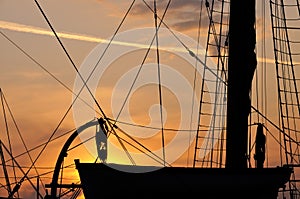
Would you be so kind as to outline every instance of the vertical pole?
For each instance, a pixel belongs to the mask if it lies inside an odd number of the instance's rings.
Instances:
[[[37,191],[36,189],[37,195],[36,194],[37,198],[38,199],[39,199],[39,177],[37,177]]]
[[[227,118],[226,149],[226,168],[247,168],[248,128],[248,118],[251,108],[250,94],[252,81],[257,62],[256,61],[255,46],[256,42],[255,25],[255,0],[231,0],[230,11],[229,38],[228,86]]]
[[[6,164],[3,151],[2,146],[2,142],[0,139],[0,156],[3,170],[6,182],[6,185],[9,196],[10,195],[12,191],[11,188],[10,182],[9,180],[9,176],[7,171]]]

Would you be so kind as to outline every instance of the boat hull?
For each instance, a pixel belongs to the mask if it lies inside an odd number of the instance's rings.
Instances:
[[[176,196],[180,193],[184,193],[186,196],[199,194],[199,198],[256,198],[273,199],[277,198],[279,188],[284,187],[285,183],[289,180],[292,169],[283,167],[255,169],[255,168],[238,170],[221,168],[196,168],[174,167],[165,167],[150,172],[140,173],[132,173],[121,171],[128,168],[132,169],[134,167],[138,169],[143,169],[143,166],[113,165],[108,165],[100,163],[81,163],[75,160],[77,169],[79,173],[84,195],[86,199],[98,198],[112,196],[129,196],[137,198],[153,196],[156,197],[160,194],[167,194],[170,196]],[[114,169],[118,166],[121,170]]]

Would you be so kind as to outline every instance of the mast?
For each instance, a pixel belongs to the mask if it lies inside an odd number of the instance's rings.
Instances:
[[[257,65],[256,58],[255,47],[256,41],[255,26],[255,0],[231,0],[230,8],[229,41],[228,79],[227,117],[226,150],[226,168],[247,168],[248,128],[248,118],[251,108],[250,94],[253,75]]]

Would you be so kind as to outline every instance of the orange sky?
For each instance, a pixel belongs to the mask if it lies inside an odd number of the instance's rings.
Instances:
[[[51,73],[72,90],[76,79],[76,72],[56,40],[37,7],[33,1],[0,0],[0,30],[8,37],[39,63],[35,63],[9,42],[4,36],[0,35],[1,49],[0,62],[0,87],[11,109],[19,129],[28,149],[31,149],[40,144],[44,143],[48,140],[72,102],[73,97],[72,93],[60,84],[37,64],[39,64]],[[80,68],[85,59],[100,42],[107,44],[132,1],[80,0],[52,0],[39,2],[43,9],[77,67]],[[141,63],[141,59],[146,49],[127,54],[114,61],[101,80],[95,94],[101,106],[110,118],[113,114],[111,100],[113,85],[121,79],[120,71],[125,72]],[[174,0],[164,21],[173,29],[197,41],[197,25],[198,1],[186,1]],[[157,104],[157,88],[144,86],[140,88],[132,97],[129,107],[132,112],[133,121],[142,125],[148,125],[151,121],[148,111],[152,103]],[[137,1],[119,32],[138,28],[154,27],[153,14],[143,6],[142,1]],[[53,170],[59,151],[70,134],[50,143],[35,164],[38,169],[39,174]],[[267,66],[269,99],[277,99],[274,74],[272,41],[268,40],[266,44],[268,49],[265,61]],[[192,85],[193,69],[185,60],[175,59],[173,54],[167,53],[161,56],[169,60],[166,64],[173,65]],[[8,116],[9,131],[14,155],[22,154],[26,150],[10,116]],[[180,110],[176,109],[178,101],[174,100],[171,104],[164,106],[168,118],[166,122],[167,128],[178,128]],[[80,158],[81,162],[94,160],[84,146],[70,152],[65,165],[72,164],[75,158]],[[73,116],[74,112],[71,111],[64,120],[54,137],[61,135],[77,126]],[[262,70],[262,61],[260,47],[262,38],[261,31],[261,16],[258,16],[257,30],[258,56],[258,71]],[[137,39],[130,42],[116,41],[113,45],[120,48],[133,47],[139,49],[146,47]],[[267,113],[271,120],[277,123],[278,114],[276,100],[269,100]],[[20,196],[24,198],[33,198],[34,191],[26,181],[20,190]],[[30,157],[24,155],[16,159],[26,172],[31,165]],[[6,146],[9,146],[4,122],[1,118],[0,123],[1,134],[0,138]],[[192,151],[180,154],[175,164],[186,166],[186,158],[188,154],[191,159]],[[70,183],[78,180],[77,171],[73,168],[65,173]],[[53,174],[46,174],[41,179],[43,184],[50,183]],[[174,94],[165,89],[164,100],[177,98]],[[37,157],[42,148],[40,147],[30,153],[33,160]],[[162,1],[158,5],[158,13],[162,14],[166,1]],[[156,134],[153,140],[158,140],[154,147],[161,147],[160,134]],[[36,184],[36,173],[33,168],[28,174]],[[148,63],[155,61],[155,51],[151,52]],[[152,124],[159,128],[161,120],[155,120]],[[0,189],[0,196],[6,196],[6,189]],[[207,27],[207,15],[204,15],[203,26]],[[200,41],[202,46],[205,46],[206,40],[203,36]],[[266,34],[269,39],[271,35],[270,30],[266,28]],[[117,69],[126,63],[130,68]],[[274,141],[270,138],[269,146],[274,146]],[[200,32],[204,36],[207,30],[205,28]],[[261,14],[261,8],[258,4],[258,14]],[[41,192],[44,196],[45,192],[41,184]],[[18,172],[18,181],[23,174]],[[5,184],[5,180],[0,178],[1,184]],[[5,152],[5,158],[9,159],[9,155]],[[12,176],[13,170],[9,168],[9,172]],[[152,107],[157,113],[158,107]],[[0,176],[4,176],[1,167]],[[79,138],[74,145],[80,142]],[[270,160],[270,165],[275,161]],[[6,164],[11,165],[11,160]],[[177,49],[179,53],[183,49]],[[271,126],[269,130],[274,130]],[[16,181],[12,177],[11,181]]]

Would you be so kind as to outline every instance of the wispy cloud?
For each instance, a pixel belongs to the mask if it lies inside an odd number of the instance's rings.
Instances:
[[[16,23],[5,21],[1,21],[0,19],[0,28],[3,29],[19,32],[49,36],[53,37],[55,36],[53,32],[49,30],[38,27],[32,26]],[[97,43],[108,43],[111,41],[106,39],[105,39],[88,35],[73,33],[57,32],[57,35],[61,38],[70,39],[79,41],[83,41]],[[150,46],[148,45],[136,43],[123,42],[114,40],[111,44],[126,46],[130,46],[139,48],[144,49],[146,49]],[[171,51],[169,50],[173,51],[186,52],[186,49],[180,48],[161,47],[161,49]],[[274,63],[274,59],[266,59],[258,58],[258,62]]]
[[[166,18],[169,26],[177,30],[182,31],[186,31],[193,30],[198,28],[199,18],[199,14],[201,6],[201,1],[195,0],[184,0],[186,1],[178,0],[173,0],[170,4],[167,14]],[[144,16],[151,13],[149,7],[153,8],[153,1],[140,2],[136,4],[131,14],[140,16]],[[166,9],[167,3],[169,1],[163,0],[157,2],[157,8],[159,15]],[[205,8],[202,4],[202,7],[205,14],[201,16],[203,18],[202,22],[202,27],[207,27],[209,24],[209,20],[206,14]]]
[[[50,36],[54,36],[54,33],[51,31],[37,27],[26,25],[10,22],[4,21],[0,21],[0,28],[19,32],[30,33],[34,34]],[[97,42],[95,43],[104,42],[108,42],[107,40],[95,37],[80,34],[68,33],[63,33],[57,32],[58,36],[62,38],[77,40],[91,42]]]
[[[50,36],[54,37],[55,36],[53,32],[49,30],[38,27],[30,26],[11,22],[3,21],[0,20],[0,28],[3,29],[20,32],[41,35]],[[92,36],[74,33],[71,33],[57,32],[57,35],[61,38],[70,39],[74,40],[90,42],[99,43],[108,43],[111,41],[110,40]],[[143,49],[147,49],[149,48],[149,44],[143,44],[131,42],[125,42],[113,40],[115,41],[110,42],[115,45],[119,45],[123,46],[134,47]],[[165,50],[169,50],[183,52],[187,52],[186,49],[181,48],[167,47],[160,47],[160,49]]]

